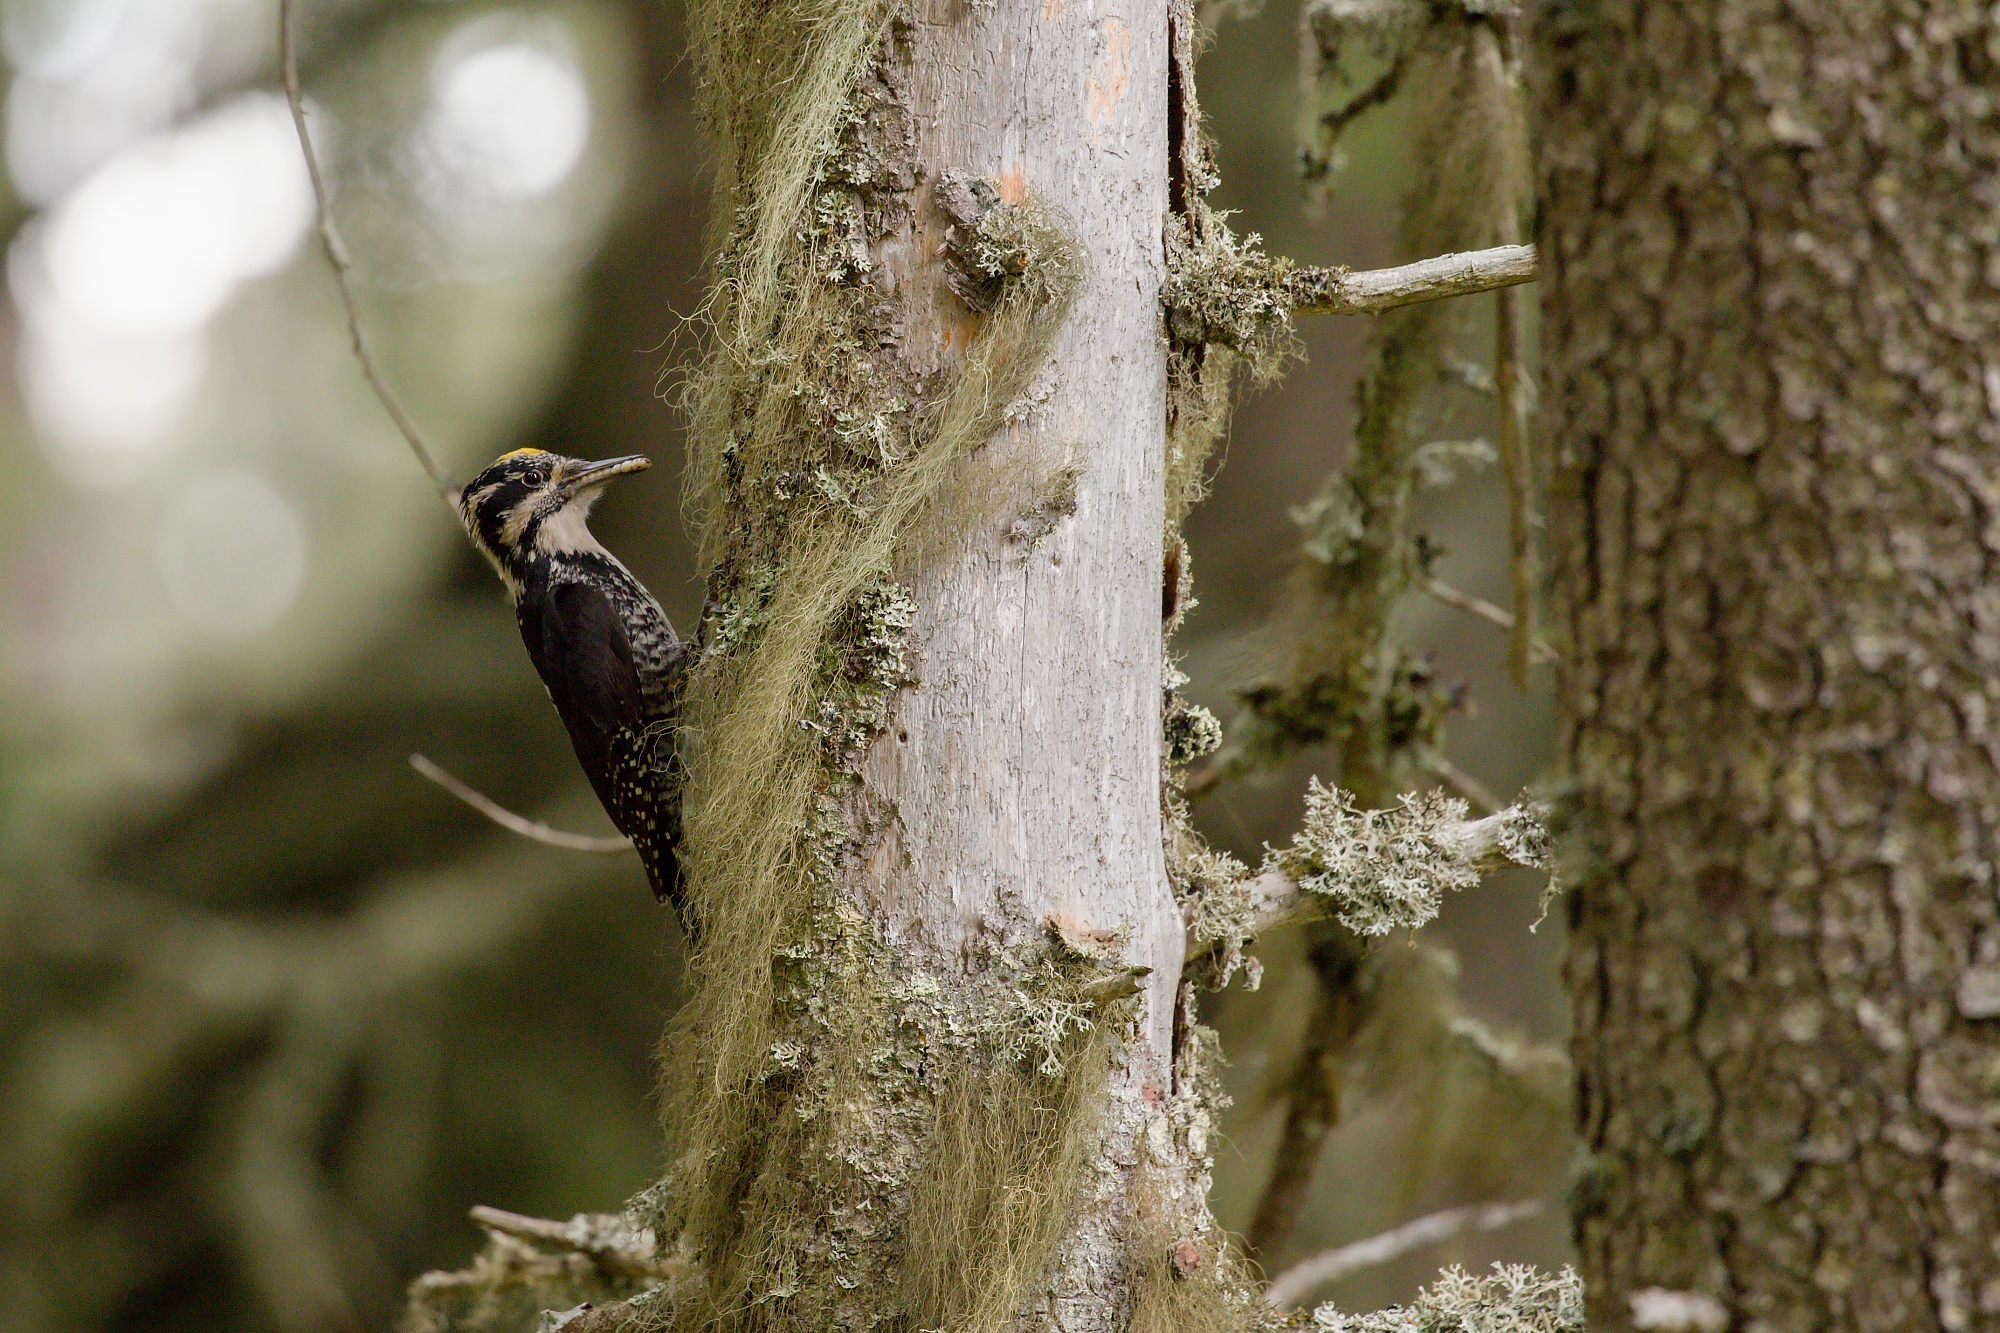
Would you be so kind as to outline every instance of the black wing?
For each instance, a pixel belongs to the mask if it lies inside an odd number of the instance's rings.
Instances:
[[[605,594],[589,582],[554,582],[543,596],[522,599],[516,610],[525,645],[571,738],[575,752],[599,800],[619,830],[634,839],[658,897],[678,897],[678,869],[674,853],[679,821],[670,776],[654,757],[641,686],[626,628]]]
[[[604,786],[616,762],[611,748],[617,736],[643,726],[642,696],[627,633],[606,596],[590,584],[560,581],[549,586],[544,597],[524,600],[517,609],[524,641],[551,698],[570,734],[579,758],[605,806],[615,814],[615,797]]]

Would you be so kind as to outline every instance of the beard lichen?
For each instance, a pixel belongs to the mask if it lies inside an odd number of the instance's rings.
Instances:
[[[1155,1163],[1140,1168],[1132,1191],[1126,1279],[1131,1295],[1128,1333],[1257,1333],[1282,1327],[1282,1319],[1261,1300],[1256,1279],[1225,1237],[1208,1222],[1206,1204],[1182,1191],[1178,1198],[1168,1182],[1171,1173]]]
[[[1085,961],[1047,958],[1020,972],[1008,998],[953,1049],[941,1051],[934,1077],[935,1100],[929,1136],[907,1192],[906,1231],[898,1291],[901,1307],[917,1328],[966,1333],[997,1333],[1010,1326],[1049,1271],[1071,1219],[1079,1182],[1096,1146],[1103,1092],[1113,1057],[1115,1031],[1132,1015],[1127,993],[1100,1004],[1090,994],[1106,977]]]
[[[856,771],[907,681],[915,605],[898,578],[939,547],[938,522],[966,525],[966,508],[950,504],[969,456],[994,433],[1035,374],[1083,279],[1082,256],[1057,219],[1031,200],[955,218],[954,270],[983,313],[958,362],[923,380],[897,355],[898,311],[874,272],[873,247],[908,223],[915,183],[900,93],[902,17],[872,0],[791,0],[762,7],[705,0],[690,7],[706,117],[719,140],[706,362],[686,388],[691,430],[687,504],[709,563],[710,631],[688,687],[687,885],[698,925],[688,1002],[665,1037],[663,1110],[671,1156],[665,1178],[638,1201],[642,1217],[691,1256],[691,1275],[632,1308],[630,1323],[643,1328],[858,1329],[900,1317],[915,1327],[997,1329],[1010,1320],[1060,1240],[1116,1030],[1092,968],[1058,956],[969,959],[949,984],[919,969],[841,889],[872,817]]]

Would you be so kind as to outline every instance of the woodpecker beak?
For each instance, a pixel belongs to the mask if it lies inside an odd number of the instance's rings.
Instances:
[[[633,455],[598,462],[586,463],[567,473],[559,483],[565,499],[572,498],[592,488],[603,484],[615,476],[647,469],[651,466],[650,459],[643,455]]]

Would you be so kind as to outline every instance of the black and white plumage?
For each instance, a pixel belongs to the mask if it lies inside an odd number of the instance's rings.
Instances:
[[[463,487],[458,506],[469,536],[496,567],[512,598],[525,646],[572,740],[577,757],[613,824],[635,844],[657,897],[684,912],[676,851],[680,835],[679,688],[695,645],[680,639],[655,598],[588,530],[588,511],[611,478],[650,466],[643,455],[590,463],[532,448],[503,455]]]

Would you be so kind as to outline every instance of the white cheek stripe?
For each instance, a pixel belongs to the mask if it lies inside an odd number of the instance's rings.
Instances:
[[[536,509],[537,496],[530,496],[509,511],[501,529],[501,540],[507,548],[517,547]]]

